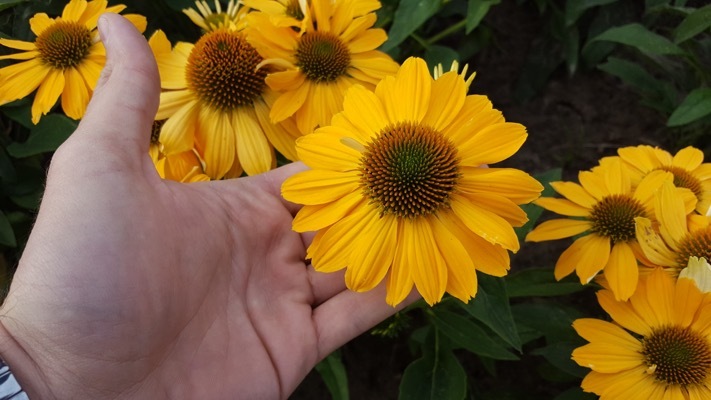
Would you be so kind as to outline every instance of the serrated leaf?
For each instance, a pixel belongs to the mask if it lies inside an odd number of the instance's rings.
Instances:
[[[493,331],[507,343],[520,352],[521,350],[521,340],[518,334],[515,322],[512,315],[505,281],[501,278],[489,276],[485,274],[477,274],[479,285],[476,297],[467,304],[459,303],[462,308]]]
[[[639,65],[626,60],[610,57],[605,64],[598,66],[599,69],[603,71],[619,78],[626,84],[643,93],[661,93],[662,89],[662,84],[644,69]]]
[[[448,399],[457,400],[462,399],[466,396],[467,380],[466,373],[459,362],[447,346],[440,346],[437,333],[433,332],[429,336],[425,344],[423,357],[413,362],[405,370],[399,388],[399,400],[433,400]]]
[[[407,0],[400,2],[397,9],[394,14],[394,18],[393,23],[388,33],[388,40],[381,46],[381,50],[387,51],[398,45],[438,11],[443,0]]]
[[[328,388],[331,395],[331,399],[336,400],[349,400],[349,390],[347,374],[338,352],[334,352],[317,364],[315,368]]]
[[[686,17],[674,31],[673,35],[675,43],[679,44],[711,28],[711,5],[707,5],[707,6],[697,9]]]
[[[540,297],[557,296],[569,294],[584,290],[585,286],[581,285],[578,281],[566,282],[560,282],[556,281],[552,269],[526,269],[515,273],[505,277],[508,295],[512,298],[523,297],[530,297],[535,296]]]
[[[0,245],[3,245],[11,247],[16,247],[17,243],[13,228],[6,216],[1,209],[0,212]]]
[[[646,54],[653,55],[681,55],[685,52],[679,47],[668,39],[649,30],[640,24],[636,23],[611,28],[590,40],[590,42],[601,41],[607,41],[627,45],[633,47]]]
[[[697,88],[688,94],[686,98],[682,102],[673,112],[670,116],[667,122],[667,126],[674,127],[688,124],[711,114],[711,88]]]
[[[567,0],[565,7],[565,23],[567,27],[573,26],[583,13],[589,9],[598,6],[613,3],[618,0]]]
[[[468,34],[478,26],[483,19],[487,14],[490,8],[494,5],[500,4],[501,0],[469,0],[467,8],[467,17],[466,24],[465,33]]]
[[[23,143],[14,142],[7,146],[7,150],[10,155],[16,158],[26,157],[47,152],[55,151],[74,131],[77,127],[77,123],[62,115],[56,114],[52,114],[43,117],[38,124],[31,129],[29,138]]]
[[[452,312],[441,309],[434,309],[432,316],[432,320],[436,328],[449,338],[452,342],[464,348],[473,353],[486,357],[502,360],[518,360],[519,358],[497,342],[490,338],[488,333],[474,322],[464,317]]]

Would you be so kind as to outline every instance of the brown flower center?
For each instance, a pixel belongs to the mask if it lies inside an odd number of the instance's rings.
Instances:
[[[72,21],[57,21],[45,29],[36,39],[35,44],[39,53],[40,60],[54,68],[59,69],[64,69],[77,66],[87,55],[92,44],[91,32],[82,24]]]
[[[683,268],[687,266],[689,258],[693,256],[701,258],[702,257],[707,260],[711,260],[711,226],[692,232],[686,235],[679,244],[679,250],[677,253],[677,262],[680,268]]]
[[[393,214],[402,218],[413,218],[434,213],[440,208],[448,206],[450,195],[455,188],[459,177],[457,151],[453,143],[439,132],[429,127],[409,122],[403,122],[384,128],[375,140],[366,145],[361,162],[361,184],[365,193],[379,208],[382,214]]]
[[[262,58],[253,47],[249,45],[241,33],[224,29],[221,29],[204,34],[195,45],[189,56],[186,71],[186,77],[188,88],[197,94],[198,98],[205,103],[222,111],[229,111],[241,106],[252,105],[254,100],[261,95],[265,87],[265,79],[267,71],[263,69],[256,70],[256,66],[261,62]]]
[[[339,77],[345,74],[351,60],[349,51],[346,45],[336,36],[327,32],[315,32],[306,32],[299,41],[296,53],[297,64],[309,80],[317,82],[330,82],[334,81]]]
[[[616,194],[607,196],[594,205],[589,218],[592,224],[592,231],[602,236],[608,237],[614,242],[626,242],[635,239],[635,217],[644,217],[646,214],[642,205],[639,201],[627,195]]]
[[[670,172],[674,175],[674,180],[673,182],[676,187],[682,188],[686,188],[690,190],[700,199],[702,194],[702,186],[700,180],[694,176],[688,171],[686,169],[674,166],[664,166],[659,168],[660,169],[665,171]]]
[[[711,370],[711,350],[707,339],[691,329],[673,326],[654,330],[649,337],[644,338],[642,353],[648,366],[652,369],[655,379],[667,384],[682,385],[702,384]]]

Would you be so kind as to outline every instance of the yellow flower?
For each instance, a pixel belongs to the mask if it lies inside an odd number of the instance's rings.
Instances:
[[[205,173],[212,179],[230,178],[240,176],[242,167],[247,174],[252,175],[264,172],[274,167],[276,162],[272,145],[288,159],[296,160],[294,142],[299,133],[292,121],[273,125],[269,119],[269,110],[276,95],[263,83],[268,71],[255,68],[263,60],[253,47],[247,43],[242,31],[224,28],[203,34],[195,45],[181,41],[173,48],[163,32],[158,30],[149,41],[157,60],[163,90],[156,120],[168,119],[162,128],[159,140],[163,147],[163,152],[168,156],[196,149],[205,166]]]
[[[639,287],[628,302],[617,301],[609,290],[601,290],[598,294],[599,302],[615,323],[594,319],[577,319],[573,325],[578,334],[591,343],[573,350],[572,356],[577,363],[592,370],[583,380],[581,385],[584,390],[599,395],[601,400],[635,399],[654,400],[698,400],[711,398],[711,294],[702,294],[690,279],[676,280],[659,268],[640,281]]]
[[[395,73],[398,65],[386,54],[375,49],[388,38],[384,30],[372,28],[377,19],[372,7],[380,8],[379,1],[344,0],[335,2],[329,1],[313,1],[311,7],[312,23],[306,25],[304,30],[298,32],[290,27],[276,26],[268,14],[258,12],[249,14],[247,18],[249,27],[248,39],[265,59],[259,66],[274,65],[285,70],[269,74],[266,81],[269,86],[280,93],[271,110],[270,116],[273,122],[282,121],[293,115],[302,134],[311,133],[315,127],[329,125],[333,115],[342,110],[343,97],[346,90],[354,84],[360,84],[371,90],[385,76]]]
[[[47,114],[61,96],[61,103],[64,113],[71,118],[78,119],[83,116],[105,62],[105,49],[99,38],[96,28],[99,16],[104,12],[119,13],[127,6],[121,5],[107,7],[107,0],[71,0],[64,8],[61,17],[50,19],[46,13],[35,14],[29,21],[31,30],[37,37],[34,42],[6,39],[0,39],[0,45],[24,51],[19,53],[2,56],[0,59],[12,59],[24,61],[0,69],[0,105],[23,98],[38,89],[31,108],[32,122],[37,124],[42,116]],[[133,14],[124,15],[142,32],[146,29],[146,17]]]
[[[189,17],[192,22],[207,32],[223,28],[237,27],[248,10],[244,7],[240,8],[238,3],[233,0],[229,0],[226,10],[223,12],[220,0],[215,0],[215,11],[212,10],[207,1],[203,0],[194,1],[196,10],[192,8],[183,9],[183,13]]]
[[[674,176],[674,184],[678,187],[687,188],[695,194],[698,200],[696,208],[697,212],[704,215],[711,211],[711,163],[703,163],[704,155],[701,150],[691,147],[687,147],[679,151],[673,156],[668,152],[658,148],[645,145],[618,149],[618,154],[634,174],[633,180],[639,181],[647,174],[653,171],[660,170],[671,172]]]
[[[559,280],[575,271],[583,284],[590,282],[601,270],[617,299],[626,300],[634,293],[639,276],[637,258],[641,252],[635,238],[635,217],[653,217],[653,195],[663,181],[674,179],[670,173],[659,171],[651,174],[633,190],[629,174],[617,156],[602,159],[600,164],[591,171],[580,171],[579,176],[580,184],[572,182],[552,182],[550,186],[565,198],[540,198],[534,203],[546,209],[573,218],[565,219],[554,219],[541,223],[527,235],[526,240],[535,242],[559,239],[584,234],[562,253],[555,266],[555,277]]]
[[[182,182],[209,181],[209,177],[204,174],[202,163],[195,149],[167,156],[163,152],[163,147],[159,140],[160,130],[165,121],[161,120],[153,123],[149,153],[158,173],[161,178],[171,180]]]
[[[539,196],[542,186],[525,172],[508,168],[481,168],[486,164],[499,162],[513,155],[525,141],[527,134],[522,125],[506,121],[485,96],[467,96],[465,79],[453,71],[433,80],[423,59],[409,58],[394,76],[387,76],[372,92],[359,85],[352,86],[345,95],[344,110],[333,118],[332,123],[298,139],[297,149],[300,159],[312,169],[293,176],[282,185],[282,194],[287,200],[305,205],[294,218],[293,229],[300,232],[318,231],[307,253],[316,271],[331,272],[346,268],[345,280],[348,288],[358,292],[370,290],[387,277],[387,302],[392,305],[400,303],[415,286],[430,305],[440,301],[446,291],[465,302],[475,296],[477,288],[476,269],[494,276],[504,276],[509,268],[509,250],[516,252],[520,246],[512,227],[524,224],[528,218],[518,205],[532,201]]]
[[[672,269],[676,274],[683,268],[687,267],[692,257],[711,259],[711,217],[703,216],[696,214],[689,215],[694,208],[684,202],[671,182],[666,182],[661,188],[656,199],[656,219],[659,224],[657,229],[649,218],[636,218],[636,235],[646,258],[656,265]]]

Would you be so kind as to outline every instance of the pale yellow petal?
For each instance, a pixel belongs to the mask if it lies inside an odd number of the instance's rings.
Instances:
[[[656,197],[655,206],[657,219],[660,223],[660,232],[665,242],[670,246],[672,250],[678,250],[680,241],[685,237],[688,232],[686,214],[684,200],[677,195],[677,191],[672,182],[665,181],[662,186]]]
[[[637,217],[635,221],[636,238],[645,256],[653,263],[660,266],[672,267],[676,266],[676,257],[674,252],[668,248],[662,239],[653,228],[652,223],[649,219],[645,218]]]
[[[160,103],[155,120],[161,120],[166,119],[172,116],[184,108],[187,104],[195,101],[196,97],[190,90],[177,90],[175,91],[164,91],[160,93]]]

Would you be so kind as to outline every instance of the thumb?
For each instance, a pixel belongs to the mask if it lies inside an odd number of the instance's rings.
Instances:
[[[74,136],[91,140],[96,144],[101,144],[103,148],[110,148],[132,159],[137,159],[148,151],[150,132],[159,102],[160,81],[155,59],[145,39],[127,19],[115,13],[106,13],[101,16],[98,22],[99,31],[107,53],[107,61],[87,110]]]

